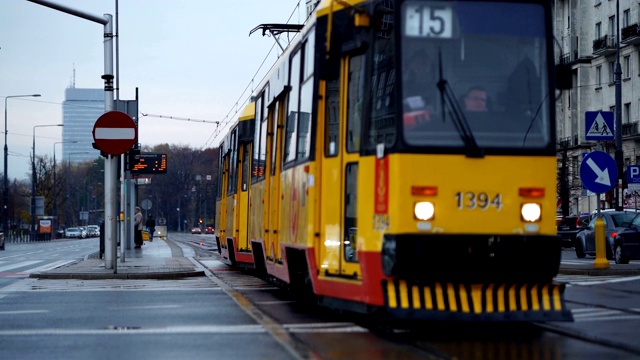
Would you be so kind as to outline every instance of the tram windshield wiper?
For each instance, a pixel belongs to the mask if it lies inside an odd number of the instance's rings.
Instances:
[[[443,119],[446,119],[447,109],[451,115],[455,127],[459,134],[461,139],[465,145],[467,157],[479,158],[484,157],[484,151],[478,146],[472,131],[458,101],[456,100],[455,95],[448,82],[443,76],[442,55],[441,51],[439,51],[439,80],[437,84],[441,97],[441,103],[443,111]]]

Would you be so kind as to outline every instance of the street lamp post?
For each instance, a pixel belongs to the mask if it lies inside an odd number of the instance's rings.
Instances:
[[[42,127],[65,126],[62,124],[52,124],[48,125],[35,125],[33,128],[33,134],[32,157],[32,184],[31,207],[31,233],[30,237],[31,241],[35,241],[35,234],[36,224],[35,219],[36,213],[35,209],[36,203],[36,172],[35,163],[36,159],[35,146],[35,131],[37,127]]]
[[[54,230],[53,239],[57,238],[57,229],[59,225],[57,219],[57,198],[56,175],[56,166],[57,168],[56,156],[55,145],[59,144],[68,143],[77,143],[77,141],[72,141],[70,142],[55,142],[53,148],[53,209],[52,213],[53,221],[53,232]]]
[[[5,97],[4,120],[4,172],[3,195],[3,209],[2,213],[3,221],[3,230],[6,236],[8,236],[8,155],[7,136],[8,132],[7,125],[7,101],[9,98],[26,97],[40,97],[40,94],[33,94],[29,95],[19,95],[7,96]]]

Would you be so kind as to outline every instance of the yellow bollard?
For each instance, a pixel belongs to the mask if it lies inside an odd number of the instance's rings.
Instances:
[[[596,254],[596,258],[594,261],[594,269],[605,269],[609,268],[609,262],[606,258],[606,251],[605,244],[606,240],[605,231],[605,224],[600,215],[595,222],[595,238]]]

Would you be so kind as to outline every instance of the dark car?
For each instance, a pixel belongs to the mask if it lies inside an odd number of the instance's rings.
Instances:
[[[0,232],[0,250],[5,250],[5,236],[4,232]]]
[[[613,259],[614,249],[614,239],[618,233],[626,229],[631,225],[632,221],[637,214],[632,211],[602,211],[601,213],[605,228],[605,246],[607,259]],[[595,214],[591,219],[587,227],[578,233],[576,237],[575,248],[576,254],[578,258],[583,258],[587,255],[596,256],[595,237],[595,225],[597,218]]]
[[[630,260],[640,260],[640,213],[636,213],[636,215],[633,219],[628,227],[618,232],[614,239],[613,249],[614,259],[617,264],[628,264]]]
[[[194,234],[202,234],[202,230],[198,227],[194,227],[191,229],[191,233]]]
[[[205,234],[214,234],[214,230],[213,226],[209,225],[207,225],[207,227],[205,229]]]
[[[579,216],[566,216],[568,217],[563,217],[557,220],[557,234],[561,237],[562,247],[569,248],[574,246],[576,237],[579,232],[585,228],[588,223],[581,223]]]

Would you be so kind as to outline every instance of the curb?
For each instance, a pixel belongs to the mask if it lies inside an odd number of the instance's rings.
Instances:
[[[51,273],[31,273],[28,278],[45,279],[72,279],[91,280],[114,279],[176,279],[188,277],[194,277],[205,276],[205,272],[200,270],[201,271],[185,271],[163,272],[133,273]]]
[[[640,275],[640,269],[609,269],[582,269],[574,268],[576,269],[566,268],[561,268],[558,273],[564,275],[576,275],[599,276],[636,276]]]

